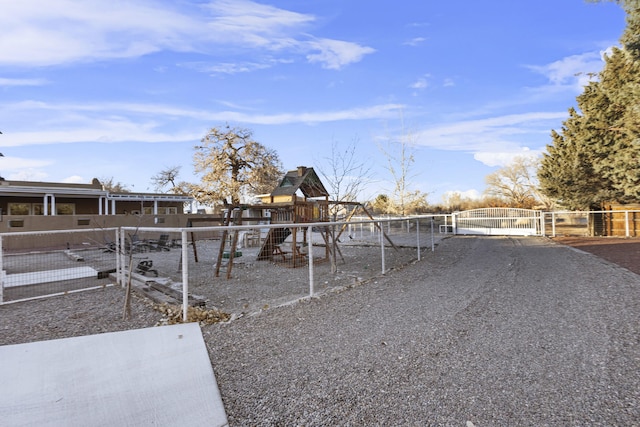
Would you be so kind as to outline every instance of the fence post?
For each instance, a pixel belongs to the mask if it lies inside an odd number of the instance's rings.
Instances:
[[[124,288],[122,258],[121,260],[120,253],[122,249],[120,237],[120,228],[116,228],[114,232],[115,236],[114,242],[115,246],[116,266],[116,284],[120,285]]]
[[[309,295],[311,298],[315,294],[314,283],[314,275],[313,252],[313,241],[312,226],[309,226],[307,231],[308,237],[308,249],[307,253],[309,269]]]
[[[120,281],[120,285],[124,288],[129,277],[125,277],[125,271],[126,262],[125,264],[126,247],[125,232],[124,228],[119,228],[119,236],[120,234],[119,242],[120,246],[117,247],[118,257],[120,257],[120,266],[121,268],[119,274]]]
[[[455,212],[451,214],[451,218],[452,234],[456,235],[457,233],[456,212],[455,214]]]
[[[188,315],[188,251],[187,232],[185,228],[181,232],[181,240],[182,276],[183,288],[182,286],[183,298],[183,322],[187,323]]]
[[[431,236],[431,247],[433,253],[435,250],[435,245],[434,226],[434,217],[430,217]]]
[[[625,210],[625,234],[627,238],[630,237],[629,217],[629,211],[627,210]]]
[[[4,271],[3,264],[3,252],[2,237],[0,234],[0,303],[4,302],[3,298],[4,284],[4,274],[1,273]]]
[[[421,254],[420,235],[420,226],[419,219],[416,219],[416,224],[417,244],[417,258],[419,262],[421,259]]]
[[[555,212],[553,212],[551,213],[552,227],[552,237],[556,237],[556,225],[555,216]]]
[[[385,255],[384,238],[384,234],[381,232],[379,234],[379,239],[381,247],[381,264],[382,274],[385,274],[386,269],[385,262]],[[380,221],[378,224],[380,228],[381,231],[382,229],[382,225],[383,225]]]

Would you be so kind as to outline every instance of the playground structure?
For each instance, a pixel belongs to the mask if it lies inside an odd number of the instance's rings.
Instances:
[[[228,206],[221,217],[211,217],[200,220],[224,226],[249,225],[272,224],[281,224],[283,227],[269,228],[265,237],[258,230],[258,235],[252,234],[248,237],[262,244],[255,260],[260,261],[268,260],[278,264],[294,268],[308,264],[308,247],[313,243],[307,226],[302,228],[301,224],[314,224],[331,221],[330,207],[339,203],[329,201],[329,194],[313,168],[301,166],[286,173],[276,188],[269,194],[261,196],[262,203],[257,205]],[[234,259],[244,255],[238,248],[240,231],[229,232],[225,230],[220,237],[221,243],[217,257],[215,276],[219,277],[222,265],[226,265],[227,278],[231,278]],[[314,226],[313,232],[319,234],[320,238],[319,244],[325,246],[324,257],[317,260],[321,262],[341,256],[339,248],[335,243],[336,233],[333,227]],[[197,249],[193,242],[194,253],[197,262]],[[195,220],[191,219],[188,226],[193,226]]]

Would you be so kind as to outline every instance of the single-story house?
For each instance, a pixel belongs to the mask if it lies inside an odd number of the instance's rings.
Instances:
[[[60,229],[62,224],[71,224],[75,228],[79,226],[89,226],[90,218],[114,216],[129,215],[139,216],[144,215],[160,217],[183,215],[186,205],[193,205],[194,201],[190,196],[170,194],[140,193],[113,193],[103,188],[99,180],[95,179],[89,184],[18,181],[0,180],[0,231],[25,231],[55,229]],[[62,221],[63,217],[78,218],[73,223]],[[60,217],[60,221],[55,221],[53,217]],[[104,224],[111,221],[100,221]],[[155,223],[167,221],[155,221]]]

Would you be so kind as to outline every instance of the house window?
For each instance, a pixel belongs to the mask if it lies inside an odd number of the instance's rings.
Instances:
[[[157,210],[157,214],[162,215],[173,215],[177,214],[177,208],[175,207],[158,207]],[[154,213],[152,207],[144,207],[143,211],[145,215],[151,215]]]
[[[75,204],[71,203],[57,203],[56,206],[56,215],[74,215],[75,213]]]
[[[27,203],[8,203],[8,214],[11,215],[30,215],[31,204]]]
[[[44,215],[44,204],[40,203],[8,203],[8,215]],[[75,215],[75,203],[58,203],[56,206],[56,215]],[[51,214],[51,205],[49,205],[48,213]]]

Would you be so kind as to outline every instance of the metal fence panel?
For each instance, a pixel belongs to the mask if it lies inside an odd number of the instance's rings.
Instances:
[[[427,251],[433,250],[436,241],[443,236],[439,224],[431,216],[406,219],[387,219],[379,221],[336,223],[223,226],[173,229],[143,228],[122,228],[123,241],[122,266],[128,278],[130,270],[135,285],[155,292],[172,293],[171,289],[182,292],[185,287],[194,304],[205,300],[207,306],[238,314],[258,311],[262,309],[292,302],[301,298],[338,290],[361,283],[417,260]]]
[[[7,233],[0,234],[0,302],[10,302],[84,290],[113,283],[110,275],[116,272],[117,229],[68,230],[35,232]]]

